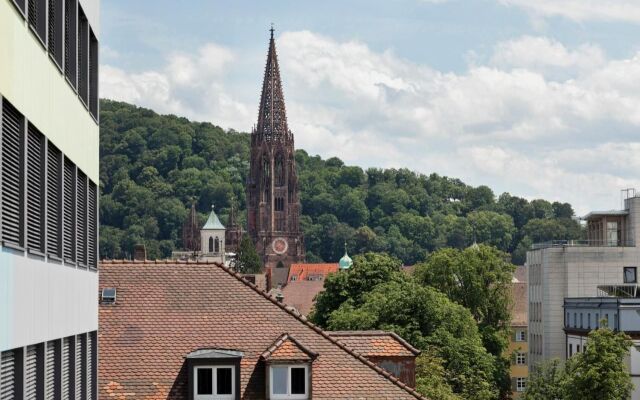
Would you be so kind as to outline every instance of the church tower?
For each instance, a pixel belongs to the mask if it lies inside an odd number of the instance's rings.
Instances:
[[[266,267],[282,266],[289,267],[290,263],[304,262],[304,247],[303,236],[299,227],[300,203],[298,193],[298,179],[296,173],[293,135],[288,126],[273,32],[272,28],[262,90],[257,125],[253,130],[251,136],[251,148],[250,171],[247,184],[248,231]]]

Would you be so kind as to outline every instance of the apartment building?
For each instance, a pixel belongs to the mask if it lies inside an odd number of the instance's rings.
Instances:
[[[0,0],[0,399],[95,399],[97,392],[98,264],[98,161],[99,157],[98,90],[99,0]]]
[[[512,309],[511,334],[507,354],[511,361],[510,370],[512,396],[513,400],[519,398],[526,389],[528,374],[527,360],[528,356],[528,338],[527,331],[528,327],[527,310],[527,272],[525,266],[517,266],[512,282]]]
[[[623,206],[620,210],[592,212],[582,218],[586,223],[587,239],[578,241],[559,241],[537,244],[527,254],[527,260],[529,291],[529,364],[530,368],[542,361],[553,358],[566,359],[566,335],[563,330],[565,323],[565,316],[563,308],[565,298],[588,297],[598,297],[606,286],[625,284],[635,284],[636,276],[634,272],[640,263],[640,249],[637,245],[640,241],[640,197],[632,190],[624,191]]]

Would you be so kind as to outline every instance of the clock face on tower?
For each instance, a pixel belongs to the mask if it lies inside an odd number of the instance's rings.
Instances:
[[[288,248],[288,244],[287,241],[283,238],[277,238],[273,240],[272,245],[273,251],[278,254],[285,254]]]

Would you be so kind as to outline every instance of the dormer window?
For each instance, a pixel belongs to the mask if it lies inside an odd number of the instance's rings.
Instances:
[[[234,386],[235,388],[235,379],[234,366],[230,365],[223,365],[219,366],[198,366],[194,367],[194,400],[231,400],[235,399]]]
[[[239,399],[239,381],[240,361],[244,353],[235,350],[217,349],[201,349],[188,354],[186,358],[189,375],[189,399],[194,400],[232,400]]]
[[[287,399],[303,400],[309,398],[309,369],[307,364],[298,364],[286,365],[274,364],[269,367],[269,375],[270,399],[274,400]]]
[[[267,372],[267,395],[270,400],[304,400],[310,398],[310,374],[311,366],[318,354],[299,342],[295,338],[288,334],[282,334],[260,357],[266,362]]]

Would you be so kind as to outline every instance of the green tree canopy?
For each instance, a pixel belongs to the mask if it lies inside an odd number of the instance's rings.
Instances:
[[[236,256],[236,262],[235,267],[239,272],[246,273],[256,273],[260,272],[262,268],[262,264],[259,256],[252,241],[248,235],[244,234],[240,242]]]

